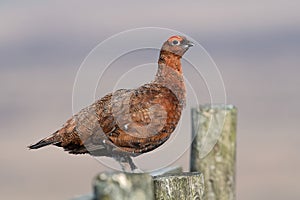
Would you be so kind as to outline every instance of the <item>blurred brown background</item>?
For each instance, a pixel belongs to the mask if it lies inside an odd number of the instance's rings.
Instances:
[[[128,29],[147,26],[156,26],[174,29],[190,35],[206,48],[218,66],[224,79],[228,102],[237,106],[239,110],[238,129],[237,180],[237,199],[247,200],[266,199],[280,200],[284,199],[295,200],[300,198],[299,184],[300,172],[299,140],[300,98],[299,60],[300,44],[300,3],[296,1],[271,0],[198,3],[190,1],[150,1],[146,2],[136,1],[118,2],[112,0],[108,2],[84,1],[23,1],[0,1],[0,89],[1,93],[0,104],[0,199],[67,199],[80,194],[88,193],[91,189],[91,179],[97,172],[107,169],[89,156],[71,156],[56,148],[48,148],[34,152],[27,151],[26,146],[54,131],[64,123],[72,114],[72,89],[76,73],[81,63],[91,49],[111,35]],[[188,171],[189,161],[189,151],[173,165],[182,165]]]

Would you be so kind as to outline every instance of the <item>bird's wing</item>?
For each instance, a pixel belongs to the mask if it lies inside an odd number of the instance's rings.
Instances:
[[[64,136],[64,141],[59,144],[71,153],[90,153],[94,155],[102,155],[114,151],[139,152],[145,152],[153,149],[164,142],[174,130],[180,117],[182,107],[177,99],[175,94],[167,88],[156,84],[148,84],[133,90],[128,90],[124,89],[118,90],[105,96],[90,106],[83,109],[70,120],[66,124],[61,130]]]
[[[106,107],[109,108],[106,114],[102,116],[104,120],[100,120],[104,130],[106,129],[104,124],[114,124],[114,128],[106,135],[116,146],[127,152],[136,152],[140,153],[152,150],[166,141],[169,136],[174,130],[180,117],[182,107],[179,102],[174,93],[167,88],[157,84],[148,84],[133,90],[121,90],[114,92],[110,98],[110,105]],[[112,128],[110,126],[107,130]]]
[[[141,87],[135,90],[131,90],[121,91],[113,95],[111,100],[112,104],[112,115],[118,128],[130,135],[134,137],[143,138],[148,138],[156,134],[163,128],[166,123],[167,116],[167,112],[163,105],[159,104],[158,99],[163,99],[163,95],[158,89],[146,87]]]

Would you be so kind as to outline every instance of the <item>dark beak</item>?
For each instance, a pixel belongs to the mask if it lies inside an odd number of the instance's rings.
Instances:
[[[188,48],[194,46],[194,42],[193,44],[190,40],[189,42],[188,40],[187,45]]]
[[[193,45],[195,44],[190,41],[188,41],[187,45],[190,47],[195,46]]]

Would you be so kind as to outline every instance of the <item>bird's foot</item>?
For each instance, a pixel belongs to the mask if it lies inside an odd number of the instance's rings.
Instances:
[[[119,155],[113,158],[117,161],[118,161],[121,166],[123,172],[136,173],[143,173],[143,171],[139,169],[138,168],[134,163],[131,157],[127,155]]]

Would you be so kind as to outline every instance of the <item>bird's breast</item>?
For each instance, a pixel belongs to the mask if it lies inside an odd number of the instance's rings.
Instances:
[[[182,108],[183,110],[182,100],[169,88],[154,83],[145,85],[135,90],[117,92],[111,96],[109,105],[110,115],[114,118],[113,122],[117,128],[113,131],[117,134],[107,134],[107,136],[120,150],[133,153],[144,153],[152,150],[164,143],[175,129],[180,119]],[[104,130],[108,124],[103,124],[103,120],[99,119],[100,123]]]

